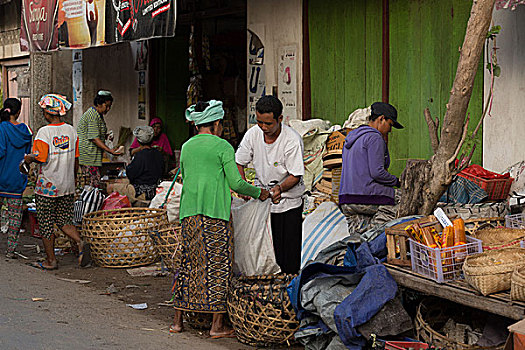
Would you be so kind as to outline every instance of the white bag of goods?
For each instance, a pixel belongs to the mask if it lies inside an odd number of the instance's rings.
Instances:
[[[257,199],[253,199],[247,202],[235,197],[232,200],[232,214],[234,237],[234,272],[247,276],[268,275],[280,272],[280,268],[276,262],[271,229],[270,213],[271,201],[267,200],[263,202]]]
[[[302,233],[301,268],[310,260],[315,259],[319,252],[333,243],[341,240],[349,235],[348,230],[347,222],[345,217],[336,204],[332,202],[323,202],[310,214],[303,220]]]
[[[171,186],[172,181],[165,181],[160,183],[156,190],[156,195],[151,201],[149,208],[160,208],[164,202],[166,200],[166,203],[163,209],[167,209],[167,213],[169,222],[179,222],[179,214],[180,200],[182,188],[182,185],[178,183],[175,183],[167,199],[166,199],[166,195]]]

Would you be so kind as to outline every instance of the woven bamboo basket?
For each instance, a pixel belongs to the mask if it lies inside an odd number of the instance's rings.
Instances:
[[[501,349],[501,346],[483,347],[458,342],[435,330],[444,325],[451,315],[457,313],[457,311],[453,305],[449,304],[450,310],[446,310],[442,302],[439,302],[434,299],[425,299],[418,306],[415,322],[416,333],[419,340],[427,343],[435,347],[450,350],[483,350]]]
[[[520,243],[525,237],[525,229],[497,228],[487,228],[485,229],[479,230],[473,233],[472,236],[478,239],[482,240],[483,250],[485,251],[494,250],[513,247],[520,247]]]
[[[331,187],[332,185],[331,192],[331,200],[337,204],[339,204],[339,197],[338,199],[340,184],[342,171],[342,167],[332,168],[332,175],[333,173]]]
[[[153,231],[151,237],[153,240],[154,245],[164,264],[169,271],[175,273],[178,269],[180,265],[181,254],[180,245],[180,234],[181,226],[177,224],[170,224],[161,227],[158,231]]]
[[[525,301],[525,267],[517,268],[513,271],[511,277],[511,300]]]
[[[159,258],[151,237],[153,233],[168,224],[167,213],[165,209],[135,208],[125,208],[97,211],[85,215],[82,224],[82,235],[91,245],[91,255],[96,264],[103,267],[122,268],[146,265],[154,262]]]
[[[273,346],[283,344],[289,345],[293,340],[294,333],[298,330],[299,326],[295,313],[288,296],[286,289],[294,275],[289,275],[280,274],[276,275],[245,277],[233,280],[230,286],[230,291],[227,304],[229,316],[233,327],[240,342],[254,346]]]
[[[525,248],[503,248],[505,249],[494,250],[475,255],[467,256],[463,266],[463,270],[466,281],[474,288],[486,296],[490,294],[510,289],[511,285],[511,277],[512,273],[515,268],[525,266]]]

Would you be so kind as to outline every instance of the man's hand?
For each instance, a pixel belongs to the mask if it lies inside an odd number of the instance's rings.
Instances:
[[[272,192],[272,203],[276,204],[280,203],[282,190],[281,187],[282,186],[278,184],[271,189],[270,192]]]
[[[270,197],[270,192],[268,190],[261,188],[261,192],[259,198],[259,200],[264,201]]]

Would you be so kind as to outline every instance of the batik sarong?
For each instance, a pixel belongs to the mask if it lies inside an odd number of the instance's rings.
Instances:
[[[233,254],[233,230],[230,222],[219,219],[210,218],[202,215],[196,215],[182,219],[182,229],[181,227],[182,244],[181,265],[174,286],[174,305],[176,309],[196,312],[219,313],[226,312],[226,298],[232,274]]]

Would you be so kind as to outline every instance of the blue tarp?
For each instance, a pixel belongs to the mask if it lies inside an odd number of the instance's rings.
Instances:
[[[358,332],[356,328],[370,320],[386,303],[394,298],[398,289],[395,281],[384,266],[380,262],[386,255],[386,238],[383,227],[383,232],[370,242],[365,242],[359,245],[351,243],[347,245],[346,253],[344,259],[344,266],[336,266],[317,262],[313,262],[304,267],[300,275],[291,282],[288,288],[288,293],[299,320],[308,317],[313,316],[301,306],[300,293],[303,286],[317,277],[330,275],[335,277],[343,275],[356,274],[359,281],[355,290],[336,307],[334,314],[335,323],[339,336],[347,348],[354,350],[360,349],[365,345],[365,340]],[[329,328],[320,319],[318,324],[314,327],[307,327],[317,329],[321,332],[329,332]],[[395,220],[395,224],[413,219],[402,218]]]

